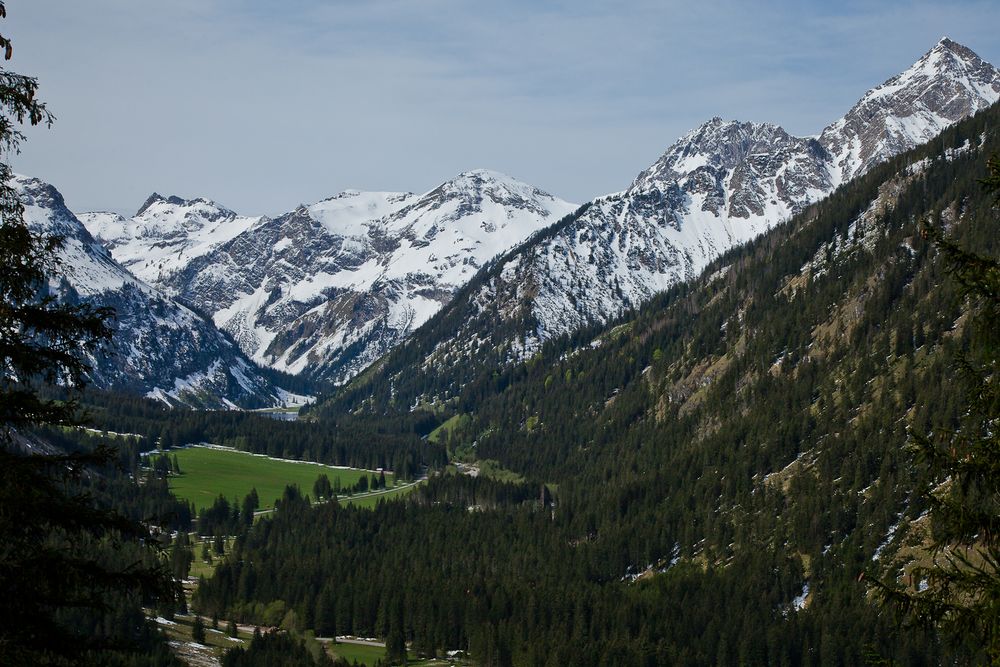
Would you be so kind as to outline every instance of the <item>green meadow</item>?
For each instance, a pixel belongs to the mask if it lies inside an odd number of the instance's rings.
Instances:
[[[363,476],[371,477],[373,473],[361,470],[336,468],[314,463],[270,459],[235,450],[193,446],[187,448],[170,450],[168,454],[172,459],[175,454],[182,474],[169,477],[170,488],[177,497],[193,502],[197,509],[210,507],[220,494],[230,500],[242,501],[252,488],[256,488],[262,509],[273,508],[275,500],[280,498],[286,485],[298,485],[303,494],[312,495],[313,484],[320,474],[326,474],[334,486],[338,478],[342,488],[352,487]],[[392,474],[387,472],[386,478],[390,488],[393,482]],[[386,498],[397,494],[389,493]]]
[[[367,667],[371,667],[380,661],[385,661],[386,651],[384,647],[373,646],[341,642],[336,643],[326,643],[326,649],[328,654],[348,661],[349,663]],[[407,664],[429,667],[462,664],[451,661],[417,658],[410,653]]]
[[[349,661],[349,663],[370,666],[374,665],[378,661],[384,661],[386,656],[386,648],[380,647],[347,643],[329,643],[326,648],[330,655]]]

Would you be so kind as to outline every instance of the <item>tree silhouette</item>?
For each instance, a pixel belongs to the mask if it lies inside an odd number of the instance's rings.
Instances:
[[[88,355],[100,353],[110,337],[112,311],[83,304],[63,304],[47,293],[49,281],[60,276],[58,253],[64,239],[31,231],[24,220],[24,208],[12,180],[9,158],[19,151],[23,125],[50,125],[55,118],[36,97],[38,84],[35,79],[0,68],[0,592],[0,664],[84,664],[104,662],[98,650],[135,648],[151,634],[137,603],[176,596],[176,588],[158,554],[150,548],[149,528],[97,506],[77,482],[115,462],[115,452],[103,447],[89,453],[41,453],[45,445],[32,438],[30,428],[44,424],[67,426],[79,424],[78,395],[86,383]],[[0,47],[8,61],[12,54],[11,40],[0,34]],[[88,632],[86,628],[103,625],[93,618],[106,618],[105,632]],[[44,396],[45,389],[68,392],[58,400]],[[7,14],[0,1],[0,19]]]

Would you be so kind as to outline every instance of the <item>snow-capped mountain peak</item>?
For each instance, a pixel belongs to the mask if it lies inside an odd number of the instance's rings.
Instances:
[[[201,218],[208,221],[236,216],[231,210],[213,201],[204,198],[186,199],[173,195],[165,197],[154,191],[146,200],[138,210],[134,217],[141,216],[153,207],[157,208],[159,214],[165,216],[176,217],[176,211],[180,211],[183,216],[193,219]]]
[[[830,125],[820,135],[819,140],[833,156],[832,178],[837,185],[851,179],[891,156],[930,140],[948,126],[993,104],[1000,98],[1000,71],[964,46],[944,37],[908,69],[867,92],[847,114]]]
[[[186,199],[175,196],[164,197],[154,192],[143,204],[133,218],[125,218],[115,213],[93,212],[80,214],[79,218],[87,227],[112,253],[115,259],[145,281],[155,283],[175,272],[216,245],[231,239],[259,222],[262,218],[240,216],[226,207],[204,198]]]
[[[760,174],[777,171],[793,154],[803,154],[812,157],[821,152],[814,141],[791,136],[782,128],[774,124],[723,120],[715,117],[685,135],[671,146],[656,163],[638,175],[631,187],[632,191],[640,192],[655,189],[663,191],[673,184],[684,185],[687,178],[703,181],[744,165],[746,170]]]
[[[500,172],[486,169],[476,169],[464,172],[444,183],[425,195],[429,197],[438,192],[451,197],[462,197],[470,201],[483,200],[488,199],[498,203],[506,203],[517,202],[523,204],[533,201],[540,196],[547,195],[537,188]]]
[[[407,202],[408,206],[384,221],[387,226],[402,235],[412,237],[420,247],[431,244],[438,246],[449,242],[445,237],[438,238],[439,232],[447,231],[456,236],[450,239],[450,245],[477,244],[489,243],[490,249],[475,253],[479,261],[489,258],[514,244],[534,231],[536,219],[547,219],[555,212],[560,216],[571,210],[572,206],[535,187],[496,171],[477,169],[462,173],[426,193]],[[532,229],[524,228],[525,223]]]

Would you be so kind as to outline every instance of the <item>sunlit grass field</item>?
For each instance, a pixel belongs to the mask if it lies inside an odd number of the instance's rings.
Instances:
[[[326,474],[333,485],[338,478],[342,488],[352,487],[363,476],[369,477],[373,474],[369,471],[335,468],[319,464],[290,461],[274,460],[234,450],[193,446],[169,451],[171,459],[175,454],[182,474],[169,477],[170,488],[177,497],[193,502],[197,509],[210,507],[220,494],[230,500],[240,502],[252,489],[256,487],[262,509],[273,508],[275,500],[280,498],[287,484],[298,485],[303,494],[312,495],[313,484],[320,474]],[[386,472],[387,483],[391,486],[393,481],[391,473]],[[377,502],[378,496],[373,496],[370,500]],[[383,496],[387,498],[397,494],[391,493]]]

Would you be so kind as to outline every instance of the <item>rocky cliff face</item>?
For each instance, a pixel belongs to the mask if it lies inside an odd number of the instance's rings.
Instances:
[[[272,385],[212,323],[134,276],[121,266],[66,207],[61,194],[52,186],[35,178],[17,176],[14,183],[25,206],[25,218],[33,231],[63,236],[64,244],[59,254],[64,274],[47,288],[61,299],[73,302],[85,301],[116,310],[115,332],[110,356],[96,356],[91,359],[93,384],[101,388],[121,390],[149,395],[170,403],[210,408],[227,407],[262,407],[280,403],[283,392]]]

